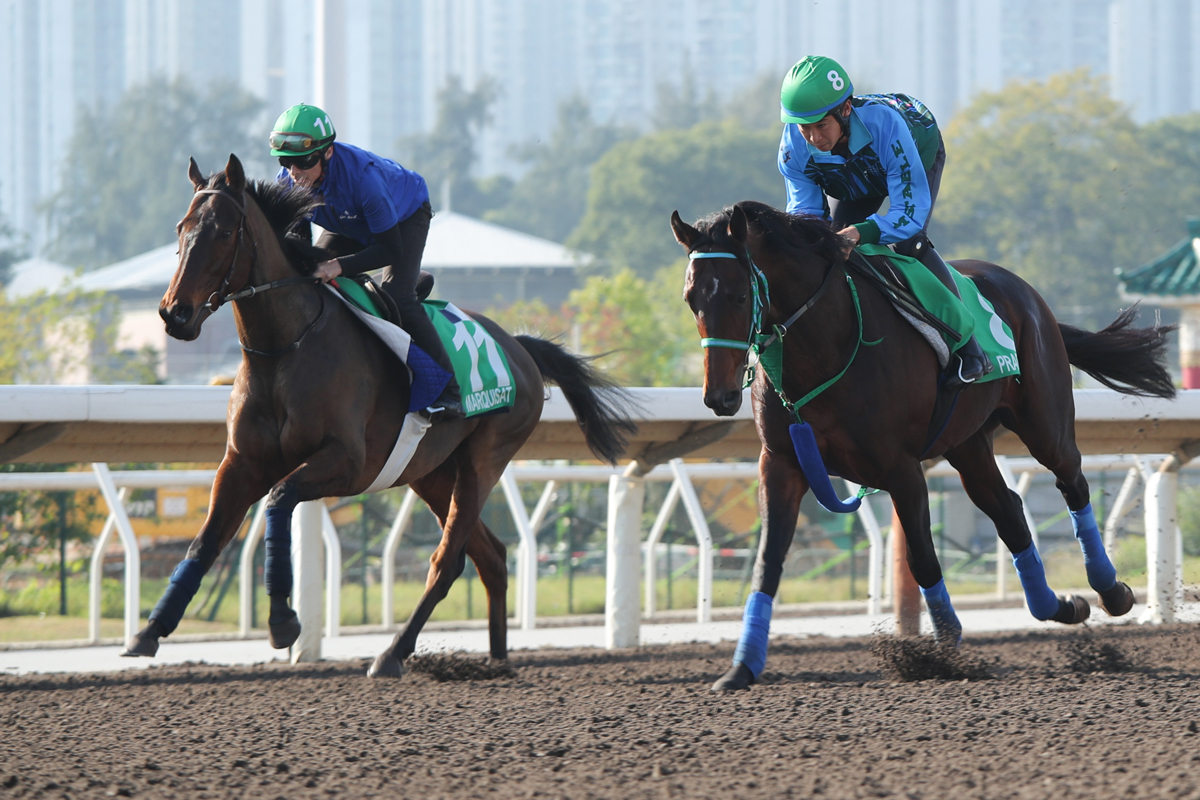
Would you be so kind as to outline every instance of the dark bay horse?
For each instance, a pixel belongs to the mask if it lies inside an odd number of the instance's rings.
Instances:
[[[938,641],[958,645],[962,631],[947,594],[931,535],[928,495],[921,459],[943,457],[957,469],[971,501],[993,520],[1015,563],[1032,614],[1039,619],[1072,624],[1086,620],[1091,608],[1082,596],[1058,597],[1050,590],[1017,494],[1008,488],[994,459],[992,438],[1001,425],[1017,434],[1033,456],[1053,473],[1070,510],[1091,585],[1108,614],[1122,616],[1133,606],[1132,591],[1118,579],[1099,536],[1074,434],[1072,363],[1118,392],[1172,398],[1176,390],[1163,366],[1168,327],[1131,328],[1135,311],[1127,310],[1103,331],[1093,333],[1058,323],[1039,293],[1013,273],[982,261],[957,261],[954,266],[973,281],[1013,333],[1022,374],[964,388],[948,423],[930,444],[927,439],[938,390],[939,365],[933,350],[876,288],[846,270],[847,242],[822,220],[789,215],[760,203],[743,202],[689,226],[674,213],[671,228],[691,258],[683,296],[695,315],[705,352],[704,402],[719,416],[733,415],[740,407],[748,343],[759,330],[768,334],[804,308],[783,337],[782,386],[773,387],[760,368],[752,389],[755,421],[761,440],[759,504],[763,528],[740,640],[732,668],[712,687],[716,690],[746,689],[763,670],[772,602],[793,535],[801,497],[810,489],[792,438],[806,421],[829,473],[890,493],[906,538],[908,564],[926,599]],[[779,392],[794,402],[845,370],[841,377],[793,413],[784,404]],[[756,321],[755,298],[764,301]]]
[[[290,517],[298,502],[363,493],[382,470],[403,423],[409,403],[409,376],[399,359],[314,278],[307,277],[325,254],[285,233],[305,221],[319,200],[306,190],[268,182],[248,182],[238,158],[231,156],[224,172],[206,178],[192,160],[188,172],[196,193],[179,227],[179,266],[159,306],[169,335],[182,340],[195,340],[205,320],[226,300],[231,301],[244,354],[229,401],[227,450],[217,472],[207,518],[147,623],[129,645],[128,655],[154,656],[160,638],[173,632],[203,576],[238,530],[250,505],[266,495],[267,515],[265,580],[270,598],[270,639],[276,649],[291,646],[301,629],[291,607]],[[504,350],[513,374],[517,403],[506,413],[437,422],[427,432],[394,486],[409,484],[437,516],[444,534],[431,560],[426,589],[403,630],[373,664],[368,675],[400,677],[422,627],[471,557],[487,592],[491,658],[506,659],[506,548],[480,519],[480,511],[504,469],[538,424],[547,380],[559,384],[579,420],[590,448],[600,459],[614,463],[634,427],[626,415],[624,394],[580,359],[551,342],[529,336],[513,337],[485,317],[473,315]]]

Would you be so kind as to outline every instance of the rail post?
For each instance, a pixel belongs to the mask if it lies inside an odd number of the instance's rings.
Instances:
[[[893,595],[897,634],[903,636],[917,636],[920,632],[920,620],[921,598],[918,586],[907,563],[907,550],[904,532],[897,513],[893,507],[892,525],[893,553]]]
[[[140,622],[140,552],[138,543],[125,508],[106,462],[93,462],[93,471],[105,501],[109,508],[124,549],[125,574],[124,579],[124,598],[125,602],[124,617],[124,638],[127,645],[131,643],[138,630]]]
[[[89,576],[89,629],[88,641],[93,644],[98,644],[100,640],[100,631],[102,596],[102,575],[104,553],[116,524],[115,514],[110,513],[93,548]],[[129,489],[123,486],[118,493],[118,502],[124,503]]]
[[[1182,585],[1179,579],[1177,507],[1177,493],[1179,461],[1172,456],[1147,478],[1145,488],[1145,526],[1147,561],[1147,607],[1138,620],[1143,623],[1168,624],[1175,622],[1176,607],[1181,598]]]
[[[248,638],[253,624],[254,574],[254,554],[265,530],[266,501],[262,498],[259,502],[243,542],[239,564],[239,638]]]
[[[322,614],[323,531],[322,500],[299,503],[292,514],[293,565],[294,575],[293,604],[302,628],[300,636],[291,648],[291,663],[316,662],[321,658]]]
[[[383,559],[381,580],[382,586],[382,598],[381,621],[384,627],[389,629],[395,626],[394,608],[395,556],[404,531],[409,524],[418,498],[412,487],[407,488],[396,517],[389,531],[383,550]]]
[[[680,490],[680,495],[698,541],[699,548],[698,559],[698,576],[697,621],[701,623],[711,622],[712,616],[713,548],[711,533],[702,507],[682,458],[676,458],[668,462]]]
[[[605,640],[607,649],[637,647],[640,642],[639,574],[640,528],[645,491],[645,478],[638,472],[636,463],[624,474],[610,476],[609,483],[607,526],[606,595],[605,614]]]

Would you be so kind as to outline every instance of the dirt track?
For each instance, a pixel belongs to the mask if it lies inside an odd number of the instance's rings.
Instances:
[[[903,682],[887,677],[878,641],[819,639],[773,644],[764,681],[745,694],[714,696],[706,688],[726,667],[733,648],[690,645],[620,653],[564,651],[514,655],[512,678],[438,682],[427,674],[410,672],[402,682],[372,682],[362,677],[365,662],[262,668],[173,667],[118,676],[0,677],[0,797],[337,797],[801,798],[1200,798],[1200,629],[1188,626],[967,637],[967,665],[992,676],[976,680]]]

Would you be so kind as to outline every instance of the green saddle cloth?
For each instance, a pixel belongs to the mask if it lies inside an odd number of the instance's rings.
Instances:
[[[973,334],[995,367],[992,372],[976,381],[982,383],[1020,375],[1019,362],[1011,329],[998,314],[988,299],[980,294],[975,284],[951,266],[947,265],[957,285],[962,299],[956,298],[929,269],[916,259],[900,255],[882,245],[860,245],[855,249],[867,256],[882,256],[888,258],[906,280],[921,306],[959,333],[962,338],[956,342],[946,339],[950,350],[955,351]]]

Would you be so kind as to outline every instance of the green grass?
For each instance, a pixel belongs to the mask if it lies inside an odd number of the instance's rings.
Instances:
[[[0,592],[0,642],[45,641],[86,637],[87,577],[79,574],[68,580],[68,616],[59,616],[59,588],[57,582],[33,583],[16,592]],[[582,575],[575,577],[572,602],[568,603],[568,579],[564,576],[545,577],[538,580],[538,616],[603,613],[606,581],[599,575]],[[487,618],[487,596],[478,578],[457,580],[430,619],[444,621]],[[777,603],[791,603],[851,600],[849,577],[823,577],[809,581],[786,577],[781,583]],[[1055,590],[1087,587],[1086,575],[1078,548],[1068,547],[1049,553],[1045,558],[1048,580]],[[200,609],[199,618],[189,615],[180,623],[179,633],[224,632],[236,630],[238,619],[237,584],[232,585],[212,622],[207,619],[210,606]],[[1132,535],[1118,540],[1113,557],[1121,578],[1136,588],[1146,586],[1145,540]],[[120,582],[107,578],[102,587],[102,637],[118,637],[122,634],[123,594]],[[657,586],[657,610],[695,608],[697,580],[683,577],[672,581],[669,605],[665,577]],[[342,584],[341,621],[343,625],[364,624],[362,590],[360,584]],[[397,582],[394,594],[395,620],[405,620],[425,590],[423,582]],[[954,595],[992,592],[995,587],[993,573],[953,576],[949,588]],[[713,589],[713,607],[739,606],[743,601],[744,586],[738,580],[716,580]],[[167,579],[143,580],[141,608],[143,619],[165,589]],[[381,586],[368,586],[365,624],[381,623]],[[1200,584],[1200,557],[1185,557],[1184,583]],[[263,587],[257,587],[257,627],[264,626],[268,603]],[[193,613],[209,592],[212,576],[205,579],[192,606]],[[866,599],[867,581],[864,574],[855,581],[856,599]],[[515,581],[509,580],[507,606],[510,617],[515,607]],[[1008,588],[1013,593],[1021,591],[1014,572],[1008,572]]]

